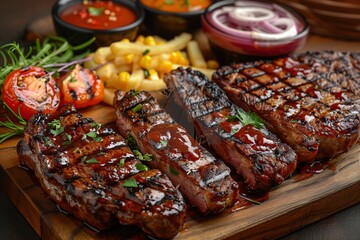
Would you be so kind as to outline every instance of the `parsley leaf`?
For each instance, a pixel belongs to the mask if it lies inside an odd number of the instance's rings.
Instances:
[[[64,127],[60,125],[62,124],[61,123],[60,120],[54,120],[52,121],[48,124],[48,125],[50,129],[50,133],[54,135],[55,136],[59,135],[60,134],[64,131]]]
[[[149,168],[145,165],[141,163],[136,163],[138,164],[135,164],[136,169],[140,171],[147,171]]]
[[[138,183],[137,183],[136,179],[132,178],[128,178],[130,179],[126,179],[123,183],[122,186],[127,187],[138,187]]]
[[[104,9],[104,7],[97,8],[93,7],[88,7],[88,9],[89,15],[94,16],[100,16]]]
[[[86,133],[86,137],[87,136],[91,138],[96,142],[100,142],[102,139],[102,137],[98,136],[96,132],[91,131],[91,132]]]
[[[99,163],[95,158],[92,158],[85,161],[87,164],[92,164]]]
[[[146,49],[142,54],[144,56],[150,53],[150,49]]]
[[[237,120],[239,120],[244,126],[248,125],[252,125],[257,128],[259,129],[263,128],[263,125],[264,123],[262,119],[255,114],[257,113],[251,112],[245,112],[241,110],[237,109],[237,113],[236,115],[232,115],[227,117],[230,122]]]
[[[122,168],[123,167],[125,162],[125,158],[122,158],[119,162],[119,167]]]
[[[137,104],[136,106],[132,108],[132,111],[135,113],[141,109],[142,108],[142,104]]]
[[[137,157],[139,160],[144,161],[152,161],[152,155],[147,153],[146,154],[142,154],[139,150],[133,150],[133,152]]]

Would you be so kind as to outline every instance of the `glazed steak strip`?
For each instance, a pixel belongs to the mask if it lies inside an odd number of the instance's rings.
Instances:
[[[242,109],[237,107],[229,101],[225,94],[216,84],[209,81],[206,76],[199,72],[191,69],[180,68],[165,76],[168,86],[175,89],[177,100],[184,108],[194,123],[197,131],[227,164],[234,168],[244,179],[250,189],[267,189],[282,182],[295,170],[297,157],[294,152],[288,145],[281,143],[279,139],[264,128],[258,129],[252,125],[243,125],[235,116],[241,112],[245,114]]]
[[[20,162],[32,169],[44,190],[61,208],[100,230],[110,228],[118,222],[122,224],[137,224],[147,233],[154,237],[161,238],[170,238],[175,236],[183,225],[185,218],[185,205],[182,196],[172,184],[166,175],[162,174],[159,170],[148,170],[134,155],[125,142],[122,136],[110,129],[102,127],[91,119],[83,118],[73,107],[67,106],[50,116],[39,114],[34,116],[28,121],[24,139],[18,143],[18,153]]]
[[[329,87],[322,88],[325,84],[324,75],[320,75],[312,70],[308,65],[299,63],[290,58],[283,58],[267,62],[256,62],[222,67],[213,75],[213,79],[227,94],[234,103],[244,108],[255,112],[265,120],[269,129],[279,136],[282,140],[290,145],[298,154],[299,162],[311,162],[317,159],[327,159],[345,151],[355,144],[359,136],[359,105],[355,103],[352,93],[346,92],[341,88]]]
[[[230,176],[230,169],[221,161],[212,156],[209,152],[200,146],[186,131],[183,127],[175,123],[173,119],[160,107],[155,99],[148,93],[130,91],[124,95],[117,91],[114,103],[117,115],[117,125],[121,133],[126,137],[129,133],[135,138],[138,145],[142,152],[153,154],[154,159],[148,163],[153,167],[157,168],[168,175],[174,185],[178,185],[180,190],[190,203],[198,208],[201,213],[216,213],[232,205],[238,196],[238,192],[237,185]]]

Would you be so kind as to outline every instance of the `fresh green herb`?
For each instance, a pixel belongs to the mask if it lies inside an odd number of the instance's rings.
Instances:
[[[74,149],[73,153],[78,153],[80,150],[80,148],[78,147],[75,149]]]
[[[0,121],[0,127],[3,127],[10,131],[8,131],[0,134],[0,144],[9,138],[10,138],[14,136],[22,134],[24,131],[24,126],[26,125],[26,121],[21,117],[20,112],[18,109],[18,114],[14,113],[10,108],[5,102],[3,102],[4,106],[11,112],[13,116],[15,116],[19,123],[19,124],[14,123],[5,113],[5,117],[7,118],[7,121],[4,122]]]
[[[245,200],[257,205],[261,205],[261,203],[257,201],[242,195],[239,196],[244,199],[245,199]]]
[[[99,152],[98,155],[101,156],[105,155],[107,153],[103,152]]]
[[[165,0],[165,4],[170,5],[174,4],[174,1],[172,0]]]
[[[122,168],[124,166],[125,162],[125,158],[122,158],[119,162],[119,167]]]
[[[297,123],[297,120],[296,119],[292,119],[291,118],[290,123]]]
[[[316,90],[320,89],[320,86],[316,84],[315,85],[314,87]]]
[[[92,126],[90,127],[94,128],[95,126],[96,130],[99,130],[101,127],[102,126],[101,123],[94,123],[90,125]]]
[[[68,67],[86,60],[86,55],[87,57],[90,51],[84,51],[80,55],[78,52],[83,50],[90,46],[95,41],[95,37],[82,44],[77,46],[72,46],[66,39],[55,36],[53,37],[48,37],[41,41],[38,39],[35,43],[35,45],[27,49],[21,47],[19,43],[11,43],[0,46],[0,53],[3,63],[0,67],[0,89],[4,80],[9,73],[15,70],[28,66],[37,66],[45,68],[46,71],[55,74],[59,68]],[[68,64],[73,62],[74,64]]]
[[[190,0],[184,0],[184,4],[187,6],[190,6]]]
[[[63,143],[68,144],[72,143],[71,142],[72,136],[66,133],[65,132],[66,141]]]
[[[147,50],[143,51],[142,55],[144,56],[150,53],[150,49],[145,49]]]
[[[137,183],[136,179],[132,178],[130,178],[126,179],[123,183],[122,186],[127,187],[132,187],[136,188],[138,187],[138,183]]]
[[[142,108],[142,104],[137,104],[136,106],[132,108],[132,111],[135,113],[141,109]]]
[[[127,145],[133,150],[139,150],[139,148],[134,137],[133,136],[129,134],[126,140]]]
[[[85,162],[87,158],[87,156],[84,156],[81,158],[81,162]]]
[[[139,150],[133,150],[133,152],[137,157],[139,160],[144,161],[152,161],[153,159],[152,160],[152,155],[147,153],[146,154],[142,154]]]
[[[47,137],[43,136],[42,139],[43,143],[44,141],[45,146],[52,146],[53,144],[53,143],[49,137]]]
[[[135,166],[137,170],[142,171],[147,171],[149,168],[145,165],[141,163],[136,163]]]
[[[96,142],[101,142],[102,138],[103,137],[98,136],[96,132],[91,131],[91,132],[86,133],[85,135],[91,138]]]
[[[179,171],[176,169],[170,166],[169,165],[169,169],[171,174],[176,176],[179,175]]]
[[[239,130],[239,128],[232,128],[230,134],[232,135],[238,132]]]
[[[146,69],[143,69],[144,77],[145,79],[149,77],[150,76],[150,72]]]
[[[87,164],[92,164],[99,163],[95,158],[91,158],[85,161]]]
[[[285,110],[283,111],[287,111],[291,108],[290,107],[289,105],[284,105],[283,109]]]
[[[77,78],[76,80],[75,76],[71,75],[69,81],[71,83],[77,82]]]
[[[168,143],[166,140],[160,140],[161,145],[164,147],[166,147]]]
[[[55,136],[59,135],[60,134],[64,131],[64,127],[60,125],[62,124],[61,123],[60,120],[56,119],[52,121],[48,124],[50,131],[50,133],[54,135]]]
[[[227,117],[230,122],[237,120],[239,120],[244,126],[248,125],[252,125],[257,128],[259,129],[263,128],[263,120],[257,116],[254,112],[247,112],[247,113],[239,109],[237,109],[237,113],[236,115],[232,115]]]
[[[132,90],[131,93],[132,98],[133,97],[137,95],[140,91]]]
[[[88,7],[88,11],[90,16],[100,16],[104,9],[104,7],[97,8],[93,7]]]

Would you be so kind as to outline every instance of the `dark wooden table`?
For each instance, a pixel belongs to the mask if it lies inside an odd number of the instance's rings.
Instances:
[[[22,40],[24,35],[24,30],[28,24],[41,17],[49,15],[51,7],[56,0],[12,0],[8,1],[0,1],[0,7],[1,11],[0,18],[0,44],[2,44],[16,40]],[[356,240],[360,239],[360,203],[347,209],[341,211],[322,220],[307,226],[282,238],[283,240],[302,239],[351,240]],[[0,239],[39,239],[39,237],[4,193],[0,189]],[[319,36],[312,35],[309,39],[308,43],[303,50],[321,50],[330,49],[337,50],[360,51],[360,42],[338,40]],[[358,191],[352,194],[360,194],[360,188]],[[360,165],[359,168],[353,171],[360,171]],[[47,29],[39,29],[40,32]]]

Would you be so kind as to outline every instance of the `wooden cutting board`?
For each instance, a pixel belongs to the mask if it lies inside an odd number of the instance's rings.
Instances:
[[[233,212],[210,217],[202,217],[192,211],[183,228],[176,239],[245,239],[274,238],[282,236],[352,205],[360,202],[360,145],[356,145],[348,152],[328,162],[331,167],[318,174],[304,180],[298,181],[300,175],[295,175],[269,193],[269,199],[259,205],[255,205]],[[41,188],[36,182],[31,172],[20,168],[16,151],[16,146],[18,139],[12,139],[0,145],[0,186],[13,202],[42,239],[148,239],[137,227],[125,226],[120,226],[104,233],[97,233],[73,217],[59,211],[56,205],[43,193]],[[90,117],[103,124],[113,123],[115,119],[114,111],[111,106],[99,105],[82,111],[85,116]]]

